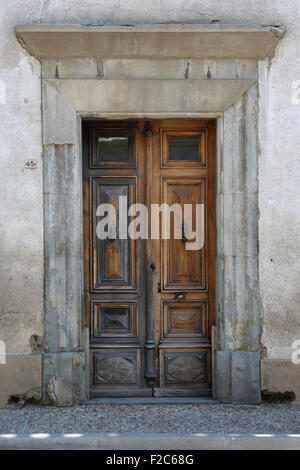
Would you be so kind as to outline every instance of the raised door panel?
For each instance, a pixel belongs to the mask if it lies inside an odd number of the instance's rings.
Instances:
[[[162,178],[162,188],[163,202],[168,204],[170,208],[173,204],[180,205],[182,215],[181,234],[181,238],[174,238],[175,227],[174,224],[174,219],[178,220],[178,216],[171,218],[170,231],[170,239],[162,240],[162,268],[163,290],[170,291],[193,290],[205,290],[207,286],[206,277],[206,250],[205,246],[201,249],[193,250],[187,249],[188,244],[195,240],[187,239],[188,232],[188,228],[184,222],[184,205],[190,205],[192,208],[192,213],[193,231],[195,231],[196,211],[196,204],[202,205],[205,215],[206,189],[206,177],[197,179],[187,178]],[[204,231],[206,227],[202,227]]]
[[[208,389],[210,386],[210,348],[190,348],[189,350],[176,348],[177,349],[160,350],[160,384],[162,388],[172,388],[187,389],[191,388],[202,389],[200,388]]]
[[[93,341],[101,341],[105,340],[110,341],[114,339],[122,340],[135,339],[137,338],[137,302],[104,301],[98,300],[92,302],[92,335],[91,337]]]
[[[200,339],[204,340],[208,338],[208,329],[207,301],[196,301],[192,300],[174,301],[167,300],[163,302],[162,341],[191,341]]]
[[[112,178],[100,177],[91,178],[93,200],[92,229],[93,238],[92,249],[92,257],[93,261],[92,274],[92,291],[119,289],[135,290],[136,286],[136,268],[135,241],[128,238],[119,239],[119,226],[120,198],[121,196],[128,214],[128,207],[135,202],[135,194],[136,180],[134,177],[130,178],[116,177]],[[106,217],[109,218],[110,225],[113,229],[106,240],[99,237],[101,219]],[[99,216],[98,208],[102,204],[110,204],[115,208],[109,215],[107,212]],[[104,231],[108,229],[104,227]]]
[[[139,350],[129,351],[131,350],[102,350],[93,352],[93,356],[94,384],[102,387],[121,386],[129,385],[134,386],[140,385],[140,376],[139,372],[140,368],[140,354]]]

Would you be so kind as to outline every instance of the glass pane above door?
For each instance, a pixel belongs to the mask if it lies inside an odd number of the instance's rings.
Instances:
[[[174,136],[168,135],[169,153],[169,160],[190,160],[195,161],[200,160],[199,149],[199,136]]]

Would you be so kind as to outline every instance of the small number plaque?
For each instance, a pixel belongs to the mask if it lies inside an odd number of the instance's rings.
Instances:
[[[36,160],[26,160],[24,163],[25,170],[26,169],[35,169],[37,168],[37,164]]]

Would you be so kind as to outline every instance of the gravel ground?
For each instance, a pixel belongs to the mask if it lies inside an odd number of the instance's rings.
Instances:
[[[300,434],[300,408],[294,408],[289,404],[263,404],[259,406],[245,406],[216,404],[186,405],[171,404],[151,405],[87,405],[68,408],[60,408],[28,405],[23,408],[14,404],[10,404],[5,408],[0,410],[0,433],[86,433],[109,432],[142,432],[146,433],[159,432],[163,433],[170,432],[176,433],[195,432],[257,433],[285,433]]]

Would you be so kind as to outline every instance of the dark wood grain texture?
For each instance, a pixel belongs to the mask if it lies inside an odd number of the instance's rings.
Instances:
[[[211,394],[211,329],[215,319],[215,130],[215,121],[98,121],[83,121],[83,208],[84,230],[84,284],[85,320],[90,332],[90,396],[202,396]],[[111,203],[116,209],[115,223],[118,234],[118,196],[127,196],[129,205],[135,202],[145,204],[149,212],[149,235],[151,204],[178,204],[183,208],[185,204],[204,204],[204,245],[201,250],[187,251],[185,245],[184,227],[182,239],[174,239],[174,222],[171,216],[171,239],[125,240],[112,237],[102,241],[96,236],[97,208],[101,203]]]

